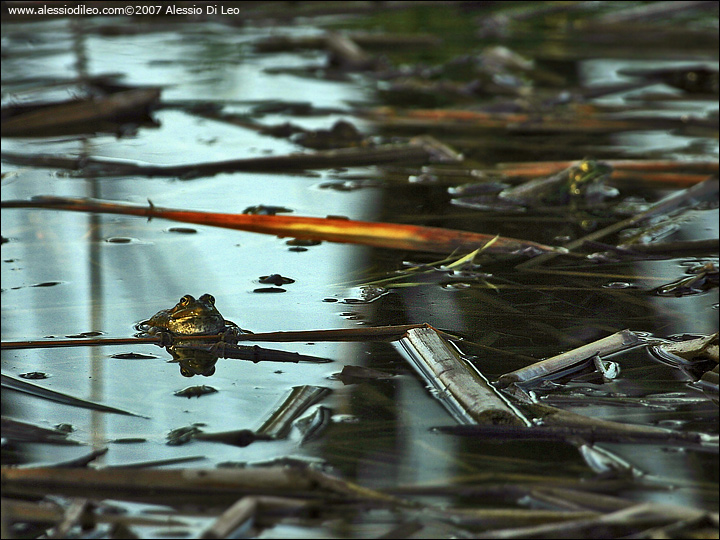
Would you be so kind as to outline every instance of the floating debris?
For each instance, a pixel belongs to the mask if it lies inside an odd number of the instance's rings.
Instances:
[[[330,394],[331,390],[327,388],[309,385],[293,387],[289,394],[262,425],[257,431],[257,433],[274,439],[285,438],[288,434],[292,426],[292,422],[300,416],[311,406]]]
[[[47,373],[41,372],[26,372],[28,373],[23,373],[18,376],[22,378],[25,379],[46,379],[50,377]]]
[[[98,331],[89,331],[85,332],[82,332],[77,334],[67,335],[64,337],[69,338],[91,338],[103,335],[105,333]]]
[[[202,433],[201,427],[203,427],[207,424],[201,423],[193,423],[192,425],[180,427],[172,430],[168,433],[166,438],[167,440],[166,444],[172,446],[177,446],[185,444],[194,439],[196,435]]]
[[[301,239],[296,238],[286,241],[286,245],[293,246],[308,247],[320,245],[322,242],[317,240],[313,240]]]
[[[698,380],[707,372],[713,369],[718,364],[718,333],[707,336],[681,336],[679,341],[663,343],[649,347],[650,353],[660,361],[679,369],[694,381]]]
[[[345,365],[340,373],[333,374],[331,378],[342,381],[345,385],[358,383],[364,380],[382,380],[394,378],[394,374],[362,366]]]
[[[144,360],[155,359],[159,356],[140,353],[129,352],[131,353],[119,353],[111,355],[111,358],[121,359],[138,360]]]
[[[245,208],[242,213],[244,214],[259,215],[276,215],[280,213],[292,213],[293,210],[285,207],[268,205],[256,205]]]
[[[295,421],[295,426],[299,429],[302,434],[301,445],[319,438],[330,425],[332,422],[332,410],[326,406],[320,405],[311,415],[300,418]]]
[[[219,392],[213,387],[205,385],[197,385],[195,386],[190,386],[178,391],[174,392],[174,395],[180,397],[185,397],[190,398],[195,397],[199,398],[201,396]]]
[[[259,278],[259,282],[263,284],[270,284],[278,286],[278,287],[285,284],[291,284],[295,282],[293,279],[282,276],[279,274],[270,274],[272,275],[262,276]]]
[[[714,288],[717,288],[720,280],[720,274],[717,267],[714,263],[704,263],[706,264],[694,266],[686,271],[690,276],[659,287],[654,291],[660,296],[671,296],[678,297],[702,293]]]
[[[111,237],[106,239],[106,242],[116,244],[128,244],[138,240],[126,237]]]

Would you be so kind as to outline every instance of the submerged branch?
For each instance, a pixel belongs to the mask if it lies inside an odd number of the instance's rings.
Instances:
[[[687,448],[706,449],[717,452],[717,445],[714,446],[710,436],[701,433],[664,430],[650,431],[627,431],[611,429],[604,426],[539,426],[527,427],[482,425],[459,425],[457,426],[443,426],[435,428],[439,432],[466,437],[475,437],[498,442],[509,440],[517,441],[530,440],[560,440],[567,441],[578,437],[590,444],[599,443],[652,444],[666,446],[678,446]]]
[[[421,164],[434,161],[460,161],[458,155],[431,137],[417,137],[408,144],[383,145],[372,148],[348,148],[303,154],[240,159],[206,163],[168,166],[143,165],[132,163],[85,157],[69,158],[46,155],[27,155],[11,153],[3,153],[1,157],[7,162],[22,165],[58,168],[82,172],[97,177],[128,176],[193,177],[210,176],[225,172],[282,172],[343,167],[372,166],[393,163],[416,163]]]
[[[619,118],[604,114],[575,114],[571,116],[555,114],[507,113],[489,112],[459,109],[394,109],[387,106],[363,111],[361,115],[366,117],[382,128],[389,129],[401,129],[415,132],[440,131],[447,133],[473,133],[492,131],[500,131],[504,133],[551,134],[599,134],[648,129],[675,129],[686,125],[682,121],[670,118],[639,118],[633,117]],[[695,121],[703,124],[707,123],[701,119]]]
[[[710,521],[712,514],[703,510],[690,507],[655,503],[642,503],[607,514],[589,518],[584,518],[558,523],[549,523],[527,527],[517,527],[502,529],[495,529],[478,534],[475,538],[502,539],[551,538],[590,538],[597,537],[620,538],[655,527],[694,520],[707,517]]]
[[[44,399],[72,406],[104,412],[146,418],[150,417],[141,415],[98,403],[77,398],[73,396],[44,388],[40,386],[16,379],[7,375],[1,375],[1,384],[3,388],[14,390],[29,394]]]

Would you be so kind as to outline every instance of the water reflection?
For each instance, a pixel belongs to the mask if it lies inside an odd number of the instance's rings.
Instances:
[[[171,353],[173,357],[173,361],[179,363],[180,371],[181,375],[185,377],[192,377],[196,375],[211,376],[215,373],[215,365],[218,359],[217,355],[203,350],[190,348],[186,349],[177,347],[173,349],[168,349]]]

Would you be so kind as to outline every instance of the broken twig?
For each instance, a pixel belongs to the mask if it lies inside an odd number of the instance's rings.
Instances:
[[[527,383],[532,380],[538,380],[549,377],[558,372],[564,372],[586,361],[591,361],[595,355],[606,356],[642,343],[641,339],[634,333],[629,330],[624,330],[612,335],[561,354],[535,363],[531,365],[500,376],[496,384],[498,388],[504,388],[513,383]]]
[[[425,380],[437,390],[441,401],[459,422],[464,424],[473,423],[497,425],[529,425],[528,420],[493,388],[485,378],[457,353],[432,327],[409,330],[398,346],[411,360],[411,364]]]

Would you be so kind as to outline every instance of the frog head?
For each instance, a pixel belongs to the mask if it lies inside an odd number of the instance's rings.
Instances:
[[[192,295],[184,295],[175,306],[165,312],[161,312],[149,322],[154,325],[159,326],[177,334],[189,335],[208,334],[215,334],[223,331],[225,327],[224,319],[215,306],[215,298],[209,294],[204,294],[196,300]]]
[[[588,190],[592,186],[604,183],[609,177],[612,172],[612,167],[605,163],[589,159],[584,159],[578,164],[570,168],[568,172],[568,176],[567,189],[570,197],[578,197],[584,195]]]

